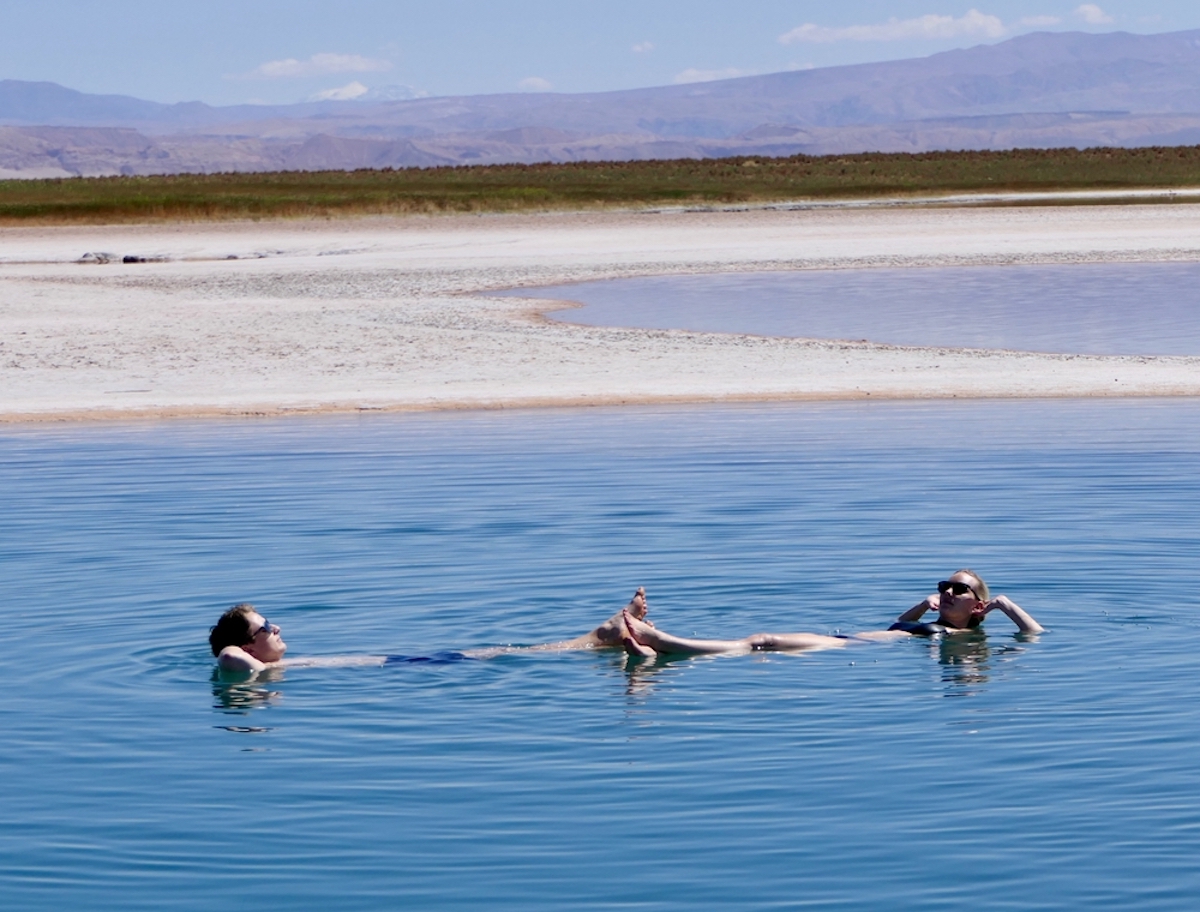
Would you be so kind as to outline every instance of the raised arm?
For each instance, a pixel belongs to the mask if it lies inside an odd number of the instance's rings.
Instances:
[[[218,666],[224,671],[251,672],[258,672],[268,667],[265,663],[251,655],[239,646],[226,646],[218,656]]]
[[[940,596],[936,593],[926,597],[922,602],[914,606],[903,613],[897,618],[898,622],[918,622],[927,611],[939,612],[940,600]]]
[[[984,609],[984,615],[998,609],[1010,618],[1021,632],[1032,633],[1039,633],[1044,631],[1043,627],[1022,608],[1005,596],[1001,595],[989,600]]]

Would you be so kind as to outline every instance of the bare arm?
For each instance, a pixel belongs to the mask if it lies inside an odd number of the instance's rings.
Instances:
[[[228,646],[223,649],[218,657],[218,666],[224,671],[258,672],[268,667],[267,664],[252,656],[239,646]]]
[[[898,617],[898,622],[918,622],[926,612],[931,610],[936,612],[939,610],[940,598],[938,594],[933,594],[928,596],[920,603],[907,610]]]
[[[239,647],[226,647],[218,658],[218,664],[221,669],[227,671],[256,673],[269,668],[320,668],[381,666],[387,663],[388,656],[374,655],[318,656],[294,658],[285,658],[275,662],[265,663],[247,653]]]
[[[1011,619],[1021,632],[1032,633],[1040,633],[1045,629],[1023,609],[1005,596],[1001,595],[990,600],[984,608],[984,615],[994,610],[1000,610]]]

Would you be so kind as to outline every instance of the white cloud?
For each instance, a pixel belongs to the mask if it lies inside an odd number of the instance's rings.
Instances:
[[[674,84],[687,84],[733,78],[752,74],[733,67],[715,70],[704,70],[693,68],[686,69],[675,76],[673,80]]]
[[[526,91],[542,92],[549,91],[553,88],[552,84],[546,79],[539,77],[529,77],[520,81],[519,88]]]
[[[1024,17],[1018,20],[1018,24],[1023,27],[1030,27],[1035,28],[1052,26],[1060,24],[1062,20],[1060,17],[1049,15]]]
[[[374,101],[395,101],[421,99],[430,96],[427,91],[408,85],[388,85],[380,87],[372,88],[362,96],[363,100]]]
[[[392,65],[389,61],[369,58],[358,55],[350,55],[330,53],[318,53],[305,60],[299,60],[291,58],[266,62],[254,69],[247,77],[252,78],[276,79],[281,78],[298,78],[343,73],[368,72],[380,72],[390,70]]]
[[[831,43],[843,41],[867,41],[878,42],[914,39],[945,39],[965,36],[1002,37],[1009,32],[999,18],[971,9],[961,18],[931,14],[907,20],[891,19],[884,23],[833,28],[806,23],[780,36],[779,41],[784,44],[799,42],[820,43]]]
[[[338,101],[351,100],[369,93],[369,88],[356,80],[344,86],[319,92],[309,97],[308,101],[322,101],[331,100]]]
[[[648,53],[654,49],[653,43],[647,41],[632,45],[632,51],[636,53]]]
[[[1109,24],[1114,22],[1114,17],[1108,14],[1096,4],[1087,3],[1076,7],[1075,14],[1082,18],[1086,23],[1095,25],[1104,24]]]

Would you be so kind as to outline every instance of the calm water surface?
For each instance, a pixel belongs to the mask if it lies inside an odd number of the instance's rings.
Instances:
[[[886,404],[605,410],[0,429],[0,554],[6,622],[0,652],[9,680],[0,710],[0,891],[5,909],[211,909],[226,905],[304,909],[1049,908],[1190,909],[1200,891],[1200,625],[1193,606],[1200,536],[1200,402],[1182,401]],[[660,626],[685,634],[878,629],[961,565],[973,566],[1050,629],[1026,639],[995,615],[985,636],[946,644],[919,640],[820,653],[641,662],[610,653],[528,654],[451,665],[287,670],[262,681],[218,680],[203,638],[225,605],[250,599],[283,628],[294,655],[427,651],[564,638],[591,628],[644,583]]]
[[[904,345],[994,348],[1067,353],[1200,355],[1200,263],[1140,263],[1128,264],[1029,265],[911,269],[861,269],[650,277],[587,283],[518,292],[584,303],[584,308],[557,313],[559,319],[591,325],[745,333],[773,336],[866,340]]]

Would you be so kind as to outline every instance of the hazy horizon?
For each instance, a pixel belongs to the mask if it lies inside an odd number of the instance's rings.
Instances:
[[[849,0],[832,9],[825,3],[763,0],[746,9],[706,0],[613,1],[601,9],[570,7],[542,0],[501,3],[449,0],[437,6],[367,0],[235,3],[231,0],[163,5],[140,0],[112,0],[98,17],[94,6],[73,0],[48,1],[6,10],[0,38],[1,79],[51,82],[90,94],[117,94],[166,103],[200,101],[213,105],[286,104],[324,98],[354,98],[382,92],[398,97],[470,95],[528,91],[599,92],[930,55],[944,50],[998,42],[1031,31],[1064,31],[1156,33],[1200,28],[1200,7],[1182,0],[1114,0],[1083,4],[1070,0],[996,0],[992,2],[933,3],[928,0]]]

